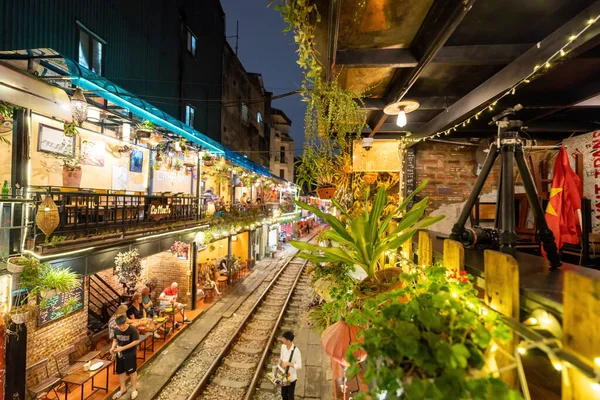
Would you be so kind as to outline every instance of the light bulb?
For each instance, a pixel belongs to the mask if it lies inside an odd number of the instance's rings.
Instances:
[[[406,126],[407,122],[406,114],[404,110],[401,110],[398,115],[397,120],[397,126],[402,128],[402,127]]]

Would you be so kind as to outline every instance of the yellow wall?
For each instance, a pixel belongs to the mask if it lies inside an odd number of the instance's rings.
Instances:
[[[227,243],[227,239],[222,239],[208,245],[206,249],[199,251],[197,259],[199,263],[204,263],[207,259],[211,260],[214,259],[219,260],[227,255],[228,247]],[[211,244],[215,246],[215,250],[211,252],[210,248]]]
[[[104,147],[104,167],[88,165],[82,165],[82,171],[81,188],[104,189],[113,189],[113,167],[125,167],[128,175],[126,191],[145,191],[147,186],[147,179],[149,168],[149,149],[137,146],[132,147],[143,152],[143,165],[141,174],[129,171],[130,161],[130,155],[118,153],[116,149],[125,143],[117,139],[82,128],[78,128],[80,135],[76,139],[77,147],[81,148],[82,141],[86,140],[100,147],[103,141]],[[63,186],[61,161],[38,151],[39,125],[41,124],[62,130],[64,126],[61,122],[36,114],[32,114],[31,166],[31,185],[52,186]]]
[[[237,240],[232,242],[232,254],[241,258],[243,262],[248,259],[249,232],[245,232],[237,235]]]
[[[3,185],[4,180],[8,180],[10,182],[11,177],[12,149],[12,145],[8,145],[5,143],[0,143],[0,185]],[[7,134],[2,136],[8,140],[12,143],[12,130]],[[15,184],[11,182],[13,185]]]

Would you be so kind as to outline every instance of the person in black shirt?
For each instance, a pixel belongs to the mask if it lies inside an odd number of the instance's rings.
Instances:
[[[132,298],[132,303],[127,312],[127,316],[131,319],[139,319],[146,318],[146,311],[142,303],[142,298],[141,294],[137,293]]]
[[[110,353],[117,356],[116,363],[116,371],[119,375],[120,385],[120,389],[113,397],[113,399],[118,399],[127,391],[126,386],[127,375],[131,377],[132,389],[131,400],[137,399],[138,394],[136,386],[137,384],[137,345],[139,342],[139,335],[137,329],[131,325],[127,324],[127,319],[125,315],[121,315],[116,318],[117,327],[114,332],[114,338]]]

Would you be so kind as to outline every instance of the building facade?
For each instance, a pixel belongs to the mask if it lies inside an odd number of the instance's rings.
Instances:
[[[285,180],[294,182],[294,142],[290,135],[290,131],[292,122],[282,110],[271,108],[271,119],[270,158],[270,162],[269,166],[271,173]]]

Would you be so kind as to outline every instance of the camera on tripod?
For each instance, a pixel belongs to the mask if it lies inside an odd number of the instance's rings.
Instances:
[[[499,240],[499,233],[497,229],[491,228],[485,228],[478,226],[474,226],[471,228],[465,228],[465,229],[459,240],[465,247],[470,247],[478,249],[499,249],[500,245]]]

